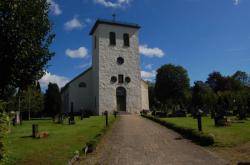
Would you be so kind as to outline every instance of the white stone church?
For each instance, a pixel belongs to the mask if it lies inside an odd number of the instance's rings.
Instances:
[[[138,113],[144,109],[149,109],[148,90],[148,84],[141,79],[140,70],[139,42],[138,37],[140,26],[136,24],[119,22],[118,21],[102,20],[97,20],[89,33],[92,37],[92,66],[76,77],[64,86],[61,91],[63,103],[63,112],[70,112],[72,108],[76,112],[83,110],[90,110],[97,115],[101,115],[105,110],[111,113],[114,111],[124,111],[130,113]]]

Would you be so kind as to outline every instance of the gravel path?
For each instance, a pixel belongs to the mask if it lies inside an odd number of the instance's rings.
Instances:
[[[192,143],[186,139],[182,139],[180,135],[160,125],[149,120],[136,115],[124,115],[116,122],[114,124],[104,137],[101,142],[98,146],[96,152],[86,157],[83,157],[79,164],[112,165],[181,165],[222,165],[227,163],[212,153],[201,147]]]

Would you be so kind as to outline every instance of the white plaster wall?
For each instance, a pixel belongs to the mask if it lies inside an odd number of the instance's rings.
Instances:
[[[141,81],[141,90],[142,102],[141,100],[142,105],[142,109],[149,110],[149,104],[148,89],[148,84],[142,80]]]
[[[98,103],[99,114],[106,110],[110,112],[116,109],[116,89],[118,86],[122,86],[126,89],[127,97],[126,103],[127,107],[126,108],[127,112],[136,113],[142,110],[141,103],[141,88],[140,63],[138,33],[138,29],[127,27],[116,26],[112,25],[100,24],[97,29],[98,37],[98,47],[94,55],[98,57],[94,63],[98,63],[99,70],[97,74],[99,79],[98,83],[99,93]],[[131,82],[128,84],[118,84],[118,81],[113,85],[110,81],[111,76],[118,76],[118,74],[123,74],[125,79],[126,75],[131,78]],[[116,32],[116,46],[109,46],[109,32]],[[123,47],[123,33],[130,33],[130,47]],[[116,61],[118,57],[123,57],[125,61],[123,65],[118,65]]]
[[[69,107],[68,111],[70,112],[71,101],[74,105],[74,112],[76,112],[80,111],[81,108],[86,109],[92,109],[93,102],[92,95],[92,69],[88,71],[83,75],[79,77],[69,84],[69,89],[68,87],[69,93]],[[86,88],[79,87],[79,83],[81,82],[85,82],[86,84]]]
[[[62,112],[68,112],[69,106],[69,88],[66,87],[62,93],[61,92],[62,104]]]

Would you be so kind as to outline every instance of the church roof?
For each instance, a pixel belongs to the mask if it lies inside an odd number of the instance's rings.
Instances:
[[[125,22],[111,20],[101,19],[97,19],[97,20],[91,30],[89,34],[92,35],[95,31],[99,24],[102,24],[113,25],[127,27],[135,28],[139,29],[140,27],[138,24]]]
[[[62,86],[61,92],[63,92],[67,87],[68,89],[69,84],[73,82],[75,80],[82,76],[92,69],[92,67],[91,67],[87,69],[74,78],[63,87]]]

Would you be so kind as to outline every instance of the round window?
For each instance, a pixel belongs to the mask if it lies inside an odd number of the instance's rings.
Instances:
[[[131,81],[130,77],[126,77],[125,80],[126,83],[129,83]]]
[[[124,63],[124,59],[122,57],[118,57],[117,59],[117,63],[120,65]]]
[[[112,76],[111,78],[111,82],[114,83],[117,81],[117,77],[116,76]]]

